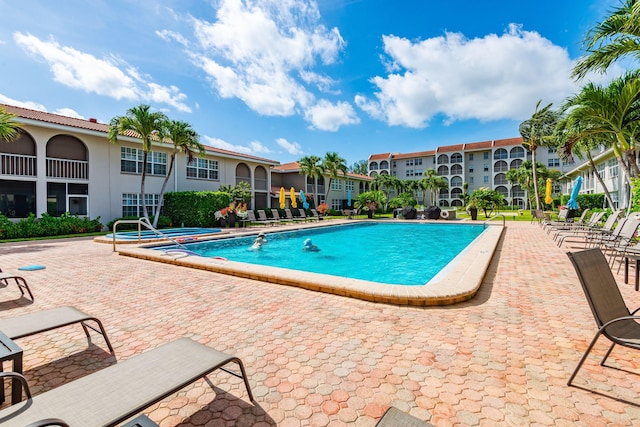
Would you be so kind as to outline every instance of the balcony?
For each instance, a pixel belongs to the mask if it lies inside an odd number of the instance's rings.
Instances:
[[[48,178],[62,178],[84,180],[88,180],[88,161],[73,160],[53,158],[47,158],[46,161],[47,171],[46,173]]]
[[[2,175],[35,177],[37,176],[36,162],[36,158],[35,156],[0,153],[0,172]]]

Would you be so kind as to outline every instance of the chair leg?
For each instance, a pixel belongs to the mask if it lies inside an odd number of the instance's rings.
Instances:
[[[615,343],[612,343],[612,344],[606,353],[604,357],[600,363],[601,366],[604,366],[604,364],[607,358],[608,358],[612,351],[615,345]]]
[[[590,344],[580,360],[574,371],[566,384],[570,386],[578,372],[588,356],[602,332],[603,331],[599,330],[592,340]]]

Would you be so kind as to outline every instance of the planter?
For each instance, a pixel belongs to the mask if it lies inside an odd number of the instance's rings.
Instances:
[[[237,215],[234,213],[229,213],[227,219],[228,226],[231,228],[235,228],[235,226],[237,219]]]
[[[469,212],[472,220],[477,220],[477,216],[478,210],[477,208],[469,208]]]
[[[227,220],[225,218],[221,218],[220,217],[219,222],[220,227],[225,228],[227,225]]]
[[[375,211],[370,209],[370,210],[367,211],[367,214],[369,219],[373,219]]]

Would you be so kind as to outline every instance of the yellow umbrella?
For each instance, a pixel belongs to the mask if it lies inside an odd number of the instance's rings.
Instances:
[[[295,190],[292,186],[290,189],[291,208],[297,208],[297,201],[295,195]]]
[[[544,200],[546,204],[550,204],[553,202],[552,193],[552,179],[548,178],[546,182],[546,189],[545,200]]]
[[[279,198],[280,208],[283,209],[285,208],[285,190],[282,186],[279,194]]]

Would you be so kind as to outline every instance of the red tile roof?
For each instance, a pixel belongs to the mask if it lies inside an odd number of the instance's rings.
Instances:
[[[397,159],[414,158],[431,156],[435,155],[436,150],[429,150],[427,151],[408,153],[397,154],[393,155],[393,159]]]
[[[522,137],[518,137],[514,138],[510,138],[497,140],[494,141],[494,147],[501,147],[506,146],[521,145],[523,141]]]
[[[80,119],[21,107],[4,104],[0,104],[0,108],[4,109],[8,112],[15,115],[20,118],[24,119],[87,130],[94,131],[106,134],[109,128],[108,124],[99,123],[93,119]],[[206,145],[204,145],[206,151],[212,153],[222,155],[242,158],[277,165],[278,161],[268,159],[247,154],[222,149]],[[136,138],[136,133],[129,133],[125,136]]]
[[[374,154],[369,157],[369,161],[380,160],[387,160],[391,158],[391,153],[384,153],[380,154]]]
[[[457,145],[444,146],[438,147],[436,150],[437,153],[444,152],[464,151],[464,144],[455,144]]]
[[[272,169],[274,172],[278,172],[283,173],[296,171],[297,173],[300,169],[299,162],[295,161],[290,163],[282,164],[277,166]],[[372,180],[372,178],[366,175],[357,174],[349,172],[347,174],[348,177],[355,178],[363,180]],[[279,192],[279,186],[278,189]]]
[[[468,143],[464,144],[465,151],[466,150],[475,150],[488,149],[492,148],[493,142],[494,141],[481,141],[483,142],[478,142]]]

